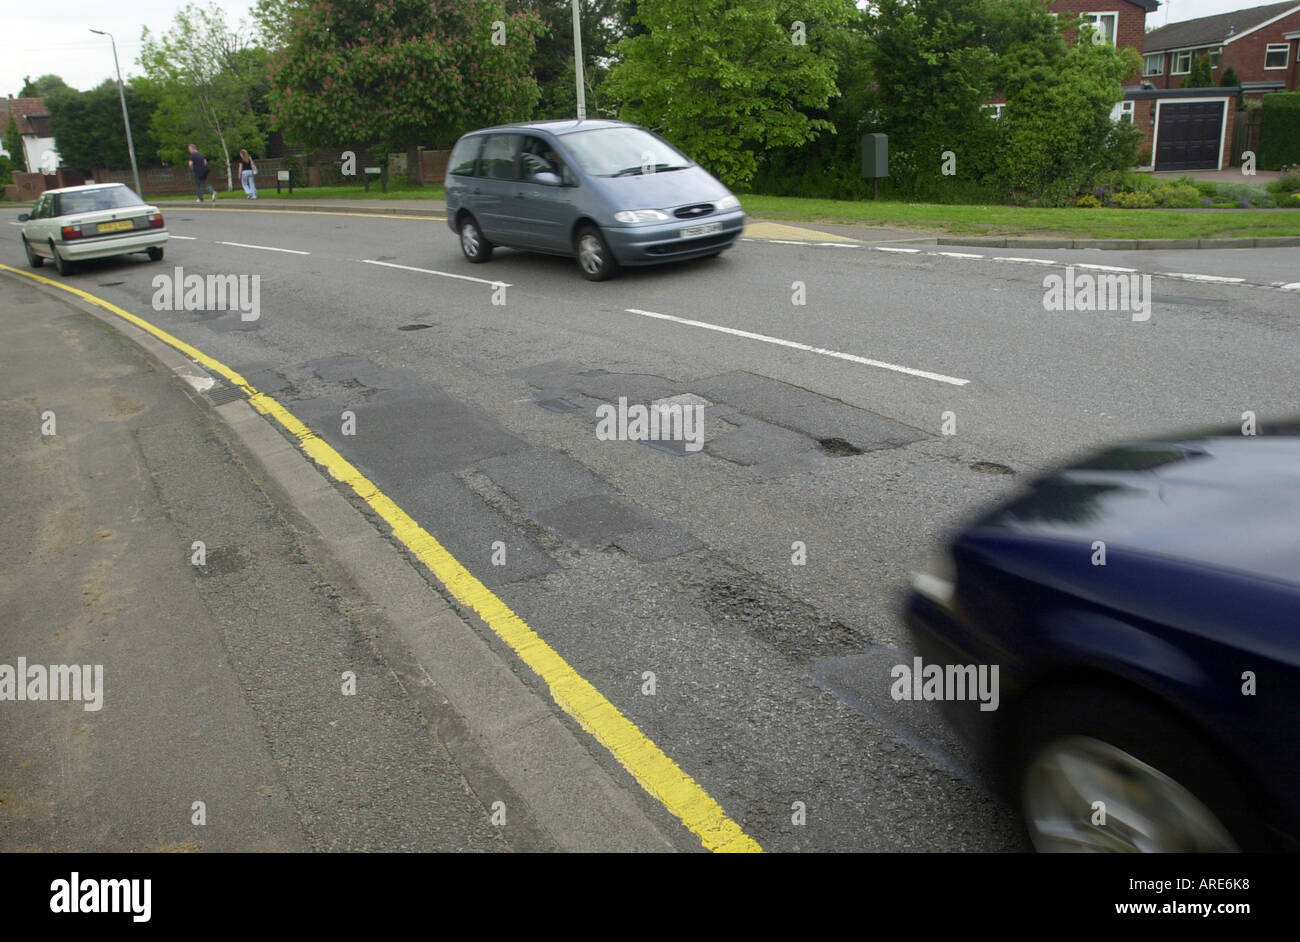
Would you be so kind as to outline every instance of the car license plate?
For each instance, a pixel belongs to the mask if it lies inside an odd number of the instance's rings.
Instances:
[[[122,220],[98,224],[97,231],[101,233],[125,230],[134,228],[134,220]]]
[[[722,222],[712,222],[704,224],[682,228],[680,231],[680,238],[692,238],[712,234],[722,230]]]

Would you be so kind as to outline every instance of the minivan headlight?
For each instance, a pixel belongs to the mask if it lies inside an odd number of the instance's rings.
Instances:
[[[740,208],[740,201],[733,195],[729,195],[716,202],[715,207],[717,211],[722,211]]]
[[[615,213],[615,219],[622,223],[640,223],[666,220],[670,218],[666,213],[658,210],[644,210],[622,211]]]

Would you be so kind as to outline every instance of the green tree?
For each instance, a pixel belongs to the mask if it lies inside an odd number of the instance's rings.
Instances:
[[[413,155],[418,144],[447,145],[467,129],[527,118],[538,100],[539,88],[529,68],[540,20],[529,9],[508,10],[503,0],[468,3],[457,0],[394,0],[380,5],[335,3],[328,0],[303,0],[286,5],[281,23],[288,22],[284,46],[273,53],[271,70],[272,100],[277,122],[286,135],[311,147],[407,149]]]
[[[35,97],[42,98],[52,95],[76,92],[60,76],[53,74],[45,74],[34,80],[29,77],[24,77],[24,84],[19,97]]]
[[[1122,81],[1141,65],[1137,51],[1080,41],[1061,56],[1043,47],[1022,46],[1006,56],[1004,78],[1007,90],[1007,108],[1003,119],[1006,135],[1001,167],[1014,198],[1056,205],[1063,204],[1105,172],[1122,169],[1135,164],[1140,133],[1131,123],[1116,123],[1110,114],[1123,95]]]
[[[1182,79],[1181,88],[1208,88],[1214,86],[1212,70],[1208,55],[1203,54],[1195,57],[1189,74]]]
[[[11,113],[3,138],[4,147],[10,156],[15,170],[19,172],[28,172],[22,138],[19,132],[15,117]]]
[[[621,57],[605,81],[605,92],[620,102],[620,117],[654,128],[733,187],[743,188],[754,179],[761,154],[772,148],[798,146],[835,127],[827,118],[810,116],[810,112],[824,110],[837,94],[835,58],[827,50],[828,39],[851,22],[855,5],[846,0],[640,0],[635,21],[647,30],[618,44]]]
[[[51,117],[51,129],[60,156],[65,166],[86,172],[97,168],[124,169],[131,166],[117,87],[115,79],[107,79],[92,91],[52,97],[47,101]],[[157,163],[158,155],[148,132],[157,104],[149,89],[143,92],[132,83],[124,88],[130,119],[138,166],[149,166]]]
[[[228,189],[233,186],[233,157],[241,147],[259,151],[264,145],[267,120],[265,101],[260,112],[257,103],[266,96],[268,63],[265,51],[252,45],[252,27],[245,21],[231,28],[222,9],[214,3],[205,10],[191,3],[177,13],[170,31],[156,38],[145,28],[140,63],[154,87],[157,104],[151,131],[161,157],[177,164],[184,161],[188,143],[194,143],[211,158],[219,154],[226,167]]]
[[[1222,87],[1241,87],[1242,83],[1239,77],[1233,68],[1229,66],[1224,73],[1219,84]]]
[[[542,23],[531,64],[534,75],[540,87],[540,98],[534,114],[540,118],[571,118],[576,116],[576,90],[572,20],[572,0],[534,0],[526,5],[534,11]],[[628,3],[623,0],[583,0],[580,9],[585,96],[588,116],[613,115],[613,110],[604,106],[602,85],[614,57],[617,44],[627,33]]]

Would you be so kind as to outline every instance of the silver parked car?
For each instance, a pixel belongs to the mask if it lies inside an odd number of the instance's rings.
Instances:
[[[31,267],[41,267],[47,257],[52,260],[61,275],[69,275],[76,261],[145,252],[152,261],[162,260],[168,236],[163,215],[156,206],[147,204],[132,190],[124,185],[112,183],[47,190],[38,198],[30,214],[23,213],[17,218],[24,223],[21,238]]]
[[[663,139],[640,126],[612,120],[560,120],[487,128],[462,136],[452,150],[445,182],[448,226],[459,235],[464,256],[473,263],[488,262],[496,245],[576,257],[583,276],[596,281],[611,277],[622,266],[646,265],[717,255],[737,242],[746,221],[738,199],[720,182]]]

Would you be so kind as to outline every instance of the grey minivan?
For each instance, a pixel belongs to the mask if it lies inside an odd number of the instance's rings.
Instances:
[[[546,121],[481,129],[460,137],[451,154],[445,182],[448,226],[459,235],[462,251],[471,263],[487,262],[496,245],[575,257],[584,276],[596,282],[610,277],[622,266],[638,266],[717,255],[737,242],[746,221],[738,199],[710,174],[657,135],[638,125],[602,119]]]

